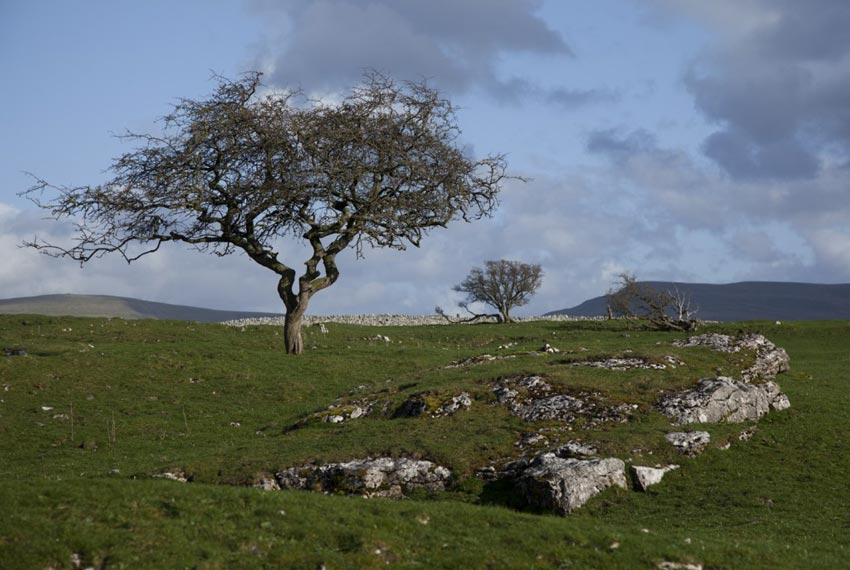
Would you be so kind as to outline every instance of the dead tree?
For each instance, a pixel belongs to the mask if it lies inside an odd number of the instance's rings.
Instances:
[[[129,263],[158,250],[164,243],[182,242],[220,256],[240,251],[277,275],[277,291],[285,308],[285,344],[288,354],[302,353],[301,322],[312,296],[335,283],[339,276],[337,256],[351,246],[360,257],[363,245],[400,249],[418,245],[428,231],[458,220],[470,221],[492,214],[505,176],[506,162],[501,154],[473,161],[458,144],[459,131],[452,104],[424,82],[400,84],[373,72],[340,103],[309,102],[295,91],[258,95],[261,73],[250,73],[235,81],[218,78],[218,89],[206,100],[182,99],[163,120],[164,134],[126,134],[139,147],[113,160],[111,181],[95,186],[54,186],[40,179],[24,194],[56,218],[77,221],[76,243],[69,247],[35,240],[24,244],[56,257],[69,257],[83,264],[109,253],[118,253]],[[282,236],[304,241],[311,252],[299,276],[296,265],[281,259],[277,247]]]
[[[684,295],[677,296],[678,288],[675,295],[668,291],[661,291],[646,283],[638,282],[634,276],[623,272],[619,276],[616,288],[607,293],[609,312],[619,317],[639,319],[648,321],[651,327],[660,330],[692,331],[698,327],[699,322],[693,318],[694,311],[690,309],[690,298]]]

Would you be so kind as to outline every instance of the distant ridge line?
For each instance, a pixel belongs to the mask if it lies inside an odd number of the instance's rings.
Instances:
[[[677,288],[680,292],[690,295],[695,305],[700,307],[697,317],[707,320],[726,321],[767,320],[839,320],[850,319],[850,284],[822,284],[789,282],[749,281],[726,284],[714,284],[650,281],[643,282],[660,290],[670,290]],[[607,298],[603,295],[585,301],[579,305],[546,313],[547,315],[562,314],[577,316],[604,315],[607,310]]]
[[[51,316],[100,317],[139,319],[181,320],[200,322],[219,322],[237,319],[270,317],[279,316],[281,313],[274,313],[222,310],[171,304],[118,296],[102,295],[52,294],[0,300],[0,314],[37,314]]]

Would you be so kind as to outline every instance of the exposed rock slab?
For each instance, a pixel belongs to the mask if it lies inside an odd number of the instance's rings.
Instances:
[[[275,477],[281,489],[293,489],[310,490],[328,493],[357,494],[369,497],[383,497],[400,498],[413,489],[444,490],[451,476],[451,470],[429,461],[404,458],[377,457],[353,460],[345,463],[331,463],[320,465],[307,465],[289,468],[276,473]]]
[[[426,394],[420,394],[407,399],[394,412],[393,417],[397,418],[410,417],[417,417],[422,415],[426,415],[432,417],[443,417],[453,415],[459,411],[467,409],[471,406],[472,402],[470,395],[465,391],[455,396],[442,396]]]
[[[626,488],[625,465],[623,461],[615,458],[589,459],[562,458],[552,453],[538,455],[516,478],[516,489],[525,503],[531,507],[563,514],[567,514],[580,507],[595,495],[612,486]]]
[[[706,448],[710,441],[710,433],[703,431],[696,431],[692,432],[673,432],[665,435],[666,440],[679,452],[688,455],[696,455],[702,452]]]
[[[709,333],[690,337],[686,339],[673,341],[674,346],[684,347],[703,346],[719,351],[729,353],[735,353],[745,349],[754,351],[756,358],[755,364],[742,372],[741,376],[744,381],[749,381],[760,378],[765,379],[772,379],[778,374],[788,370],[790,360],[785,350],[777,346],[762,335],[754,333],[736,337],[728,335],[713,333]]]
[[[641,491],[646,491],[648,487],[660,483],[665,474],[680,467],[677,465],[672,464],[659,467],[637,466],[632,466],[632,472],[637,489]]]
[[[635,408],[627,404],[623,404],[611,406],[602,404],[598,393],[584,393],[572,395],[558,393],[540,376],[507,378],[497,383],[493,390],[498,402],[506,406],[510,413],[530,422],[554,420],[570,423],[583,419],[590,426],[598,425],[605,422],[625,421]]]
[[[446,369],[458,368],[475,366],[499,360],[510,359],[515,358],[515,355],[497,355],[484,354],[475,356],[463,358],[452,362],[445,366]]]
[[[678,425],[697,423],[735,423],[757,420],[772,409],[781,410],[790,407],[790,402],[775,382],[770,381],[760,384],[754,384],[739,382],[727,377],[702,379],[695,389],[677,395],[669,396],[660,401],[658,405],[661,412],[672,419]]]
[[[674,368],[678,365],[684,364],[670,355],[664,359],[668,362],[666,363],[651,362],[644,358],[637,357],[619,358],[610,358],[602,360],[592,361],[578,361],[570,363],[571,366],[582,367],[591,367],[602,368],[615,371],[623,371],[631,369],[640,369],[663,370],[669,367]]]

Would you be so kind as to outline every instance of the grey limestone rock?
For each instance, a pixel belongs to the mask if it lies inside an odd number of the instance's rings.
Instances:
[[[719,423],[723,422],[734,423],[756,420],[773,409],[782,410],[790,407],[790,402],[775,382],[770,381],[760,384],[753,384],[735,381],[727,377],[706,378],[699,382],[696,388],[680,394],[669,396],[661,400],[658,405],[662,413],[674,420],[677,425],[696,423]]]
[[[666,434],[665,438],[680,452],[687,455],[696,455],[702,452],[710,442],[710,433],[703,431],[695,431],[693,432],[674,432]]]
[[[311,490],[329,493],[357,494],[369,497],[384,497],[399,498],[414,488],[422,488],[430,490],[444,490],[451,476],[450,470],[429,461],[404,458],[379,457],[358,459],[342,463],[329,463],[321,465],[307,465],[285,469],[275,474],[277,482],[281,489],[294,489]]]
[[[637,490],[644,491],[651,486],[660,483],[665,474],[680,467],[677,465],[672,464],[658,467],[636,466],[631,467],[632,472]]]
[[[455,396],[443,396],[424,394],[415,395],[407,399],[397,408],[393,414],[393,418],[414,417],[423,415],[427,415],[431,417],[443,417],[452,415],[471,406],[472,402],[470,395],[465,391]]]
[[[623,371],[631,369],[642,369],[663,370],[667,368],[667,365],[662,363],[652,363],[643,358],[635,357],[627,358],[609,358],[604,360],[592,361],[577,361],[570,364],[571,366],[582,367],[589,367],[602,368],[614,371]],[[678,362],[674,360],[670,363]]]
[[[625,465],[621,459],[612,458],[590,459],[586,460],[559,457],[553,453],[538,455],[518,474],[515,481],[517,491],[525,503],[531,507],[563,514],[567,514],[585,504],[589,499],[612,486],[626,488]]]
[[[555,393],[551,385],[539,376],[505,378],[498,383],[492,390],[498,402],[506,406],[511,413],[529,422],[555,420],[570,423],[582,418],[590,425],[597,425],[604,422],[625,421],[633,410],[632,406],[625,404],[611,406],[600,403],[597,393],[587,393],[572,395]]]
[[[780,373],[788,370],[790,360],[785,350],[777,346],[762,335],[754,333],[736,337],[728,335],[713,333],[702,334],[685,339],[673,341],[674,346],[684,347],[705,346],[718,351],[729,353],[736,353],[743,349],[754,351],[756,358],[755,364],[742,372],[741,376],[743,381],[751,381],[755,379],[771,379]]]

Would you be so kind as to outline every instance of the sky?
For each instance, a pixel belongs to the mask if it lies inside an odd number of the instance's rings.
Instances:
[[[495,217],[433,231],[418,248],[396,251],[366,249],[361,260],[351,250],[340,256],[340,281],[313,297],[308,313],[432,313],[437,304],[452,313],[464,296],[451,289],[486,259],[510,259],[543,265],[544,283],[521,316],[570,307],[608,290],[622,271],[642,279],[713,283],[759,280],[850,283],[850,3],[845,0],[435,0],[147,0],[1,0],[0,9],[0,298],[55,293],[107,294],[213,308],[280,312],[276,275],[239,255],[220,258],[173,245],[129,265],[117,258],[101,258],[81,267],[71,260],[49,258],[19,245],[33,236],[70,245],[74,226],[45,219],[45,213],[17,194],[33,184],[28,171],[57,185],[94,185],[108,180],[111,160],[132,148],[115,136],[127,131],[155,133],[178,98],[203,98],[214,90],[213,74],[234,78],[249,70],[260,70],[269,88],[298,88],[329,101],[346,94],[371,68],[401,80],[427,80],[457,106],[462,143],[477,157],[504,152],[511,174],[529,179],[505,184]],[[304,262],[302,245],[289,239],[280,241],[281,259],[295,267]]]

